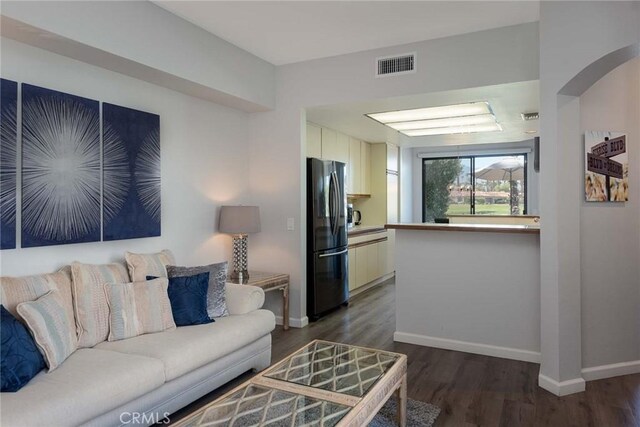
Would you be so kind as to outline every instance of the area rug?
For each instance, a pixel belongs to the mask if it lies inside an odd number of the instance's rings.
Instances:
[[[406,427],[429,427],[433,425],[441,411],[439,407],[431,404],[418,401],[411,399],[407,399],[407,422]],[[397,401],[392,396],[382,408],[369,425],[369,427],[396,427]]]

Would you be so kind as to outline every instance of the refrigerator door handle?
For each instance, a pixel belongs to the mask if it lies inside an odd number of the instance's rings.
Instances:
[[[334,191],[335,189],[333,183],[333,173],[331,173],[329,177],[329,217],[331,233],[333,236],[335,227],[335,198]]]
[[[341,255],[348,252],[348,249],[341,250],[343,251],[327,254],[322,254],[317,257],[322,258],[334,256]]]
[[[333,209],[331,213],[333,218],[332,229],[332,234],[335,235],[338,233],[339,227],[339,212],[340,208],[339,203],[339,190],[337,176],[336,172],[331,172],[331,181],[333,200]]]

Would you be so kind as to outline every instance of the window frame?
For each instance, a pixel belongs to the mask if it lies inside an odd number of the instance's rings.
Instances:
[[[523,156],[524,160],[524,207],[521,216],[527,215],[528,209],[528,152],[514,151],[514,152],[495,154],[474,154],[454,156],[442,156],[426,157],[422,158],[422,169],[421,173],[422,177],[421,184],[421,203],[422,221],[424,224],[426,215],[425,202],[425,196],[426,162],[436,160],[469,159],[471,166],[471,181],[472,189],[471,193],[470,210],[469,215],[480,215],[475,213],[476,200],[475,199],[476,189],[475,162],[476,158],[496,157]],[[503,216],[511,216],[509,215],[500,215]]]

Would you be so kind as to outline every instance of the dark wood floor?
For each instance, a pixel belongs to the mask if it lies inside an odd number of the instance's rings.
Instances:
[[[277,361],[313,339],[317,338],[384,349],[408,354],[408,397],[433,404],[443,409],[435,426],[572,426],[579,427],[588,426],[601,427],[640,426],[640,374],[589,382],[585,392],[559,398],[536,386],[540,366],[535,364],[393,342],[395,326],[395,295],[393,282],[378,287],[354,298],[348,308],[341,309],[306,328],[284,331],[279,326],[273,334],[273,362]],[[216,398],[226,391],[251,377],[248,373],[201,399],[173,416],[175,420]]]

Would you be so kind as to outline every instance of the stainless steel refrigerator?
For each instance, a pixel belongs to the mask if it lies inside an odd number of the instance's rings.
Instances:
[[[329,311],[348,302],[348,267],[347,216],[345,182],[346,164],[339,162],[308,158],[307,163],[307,315],[312,322]]]

